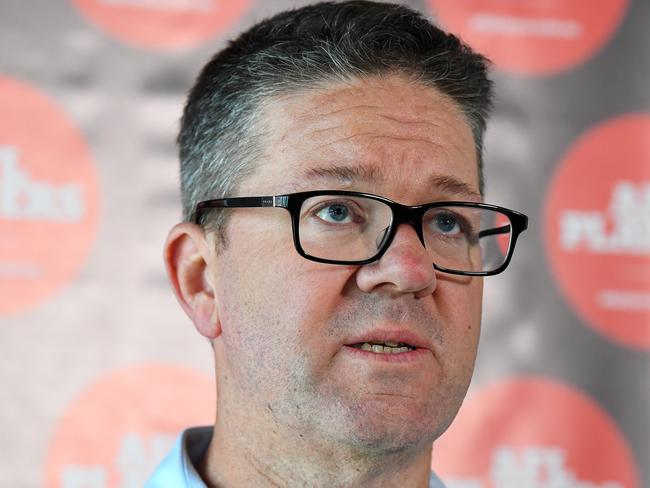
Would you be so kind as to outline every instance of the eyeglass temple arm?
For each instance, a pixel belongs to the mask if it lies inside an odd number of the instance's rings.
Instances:
[[[208,206],[213,208],[216,207],[286,207],[288,198],[284,195],[278,196],[243,197],[235,197],[209,201],[205,202]]]
[[[220,208],[265,207],[279,207],[286,208],[288,204],[288,195],[281,195],[278,196],[244,197],[235,197],[205,201],[200,203],[197,208],[192,219],[193,222],[198,223],[200,218],[201,213],[208,209]]]
[[[511,230],[511,224],[510,226],[509,224],[504,226],[490,229],[487,229],[479,232],[478,237],[479,239],[487,236],[503,234],[509,233]]]

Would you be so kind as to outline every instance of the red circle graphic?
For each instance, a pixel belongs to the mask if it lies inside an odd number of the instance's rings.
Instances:
[[[71,280],[85,261],[95,237],[98,218],[98,185],[96,172],[86,144],[78,130],[61,110],[44,95],[28,85],[7,77],[0,77],[0,216],[0,315],[16,313],[39,304]]]
[[[580,0],[465,0],[461,1],[429,0],[431,7],[443,26],[458,35],[471,46],[492,60],[498,68],[511,72],[536,75],[550,74],[571,68],[592,56],[609,40],[620,23],[627,8],[628,0],[601,0],[598,5]]]
[[[598,125],[577,140],[557,167],[550,186],[545,205],[545,231],[548,255],[553,274],[568,301],[590,326],[611,340],[633,348],[650,349],[650,114],[630,114],[614,118]]]
[[[585,394],[567,385],[554,380],[539,378],[521,378],[502,382],[470,394],[451,427],[434,445],[432,467],[449,485],[476,488],[537,487],[548,486],[606,488],[639,488],[639,479],[629,445],[610,416]]]
[[[251,0],[71,0],[87,18],[107,32],[123,41],[142,48],[173,51],[195,47],[226,30],[240,18],[249,7]]]
[[[62,416],[51,441],[45,465],[45,486],[49,488],[72,486],[142,486],[171,448],[176,436],[185,428],[213,423],[215,407],[215,385],[209,377],[190,368],[168,365],[148,365],[118,370],[88,386]]]

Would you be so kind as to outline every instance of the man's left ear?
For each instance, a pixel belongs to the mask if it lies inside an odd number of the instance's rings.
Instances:
[[[190,223],[179,223],[169,232],[164,249],[164,260],[166,265],[168,276],[180,305],[193,322],[199,333],[209,339],[214,339],[221,334],[221,325],[218,310],[218,303],[214,288],[209,276],[210,264],[214,262],[215,252],[208,244],[204,230],[200,226]]]

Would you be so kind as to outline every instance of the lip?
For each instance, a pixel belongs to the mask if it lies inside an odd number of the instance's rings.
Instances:
[[[400,364],[418,362],[431,355],[432,351],[432,345],[426,340],[410,330],[406,330],[403,326],[398,328],[377,328],[350,338],[343,343],[342,351],[355,357],[361,359],[378,361],[386,363]],[[353,347],[354,344],[369,342],[385,342],[385,341],[409,344],[416,349],[406,352],[394,354],[383,354],[366,351]]]
[[[351,346],[346,345],[340,350],[345,354],[353,358],[384,363],[403,364],[421,363],[426,358],[431,356],[430,350],[423,348],[418,348],[412,351],[404,352],[395,354],[389,353],[376,353],[355,348]]]
[[[346,340],[344,346],[351,346],[355,344],[367,342],[395,342],[409,344],[417,349],[423,349],[432,350],[432,345],[417,334],[400,326],[399,328],[376,328],[370,331],[352,337]]]

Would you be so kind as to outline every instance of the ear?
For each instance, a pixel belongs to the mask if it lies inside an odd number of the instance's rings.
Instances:
[[[199,332],[208,339],[213,339],[221,335],[221,324],[218,314],[217,299],[213,285],[210,280],[209,271],[214,264],[215,252],[212,247],[208,244],[204,230],[200,226],[190,223],[179,223],[170,231],[164,247],[164,258],[169,278],[177,298],[181,306],[192,321]]]

